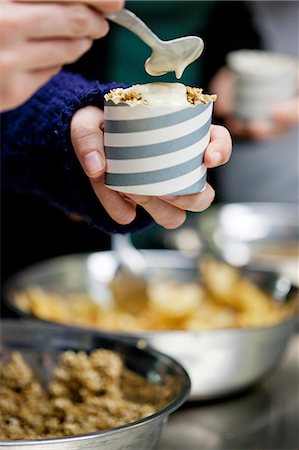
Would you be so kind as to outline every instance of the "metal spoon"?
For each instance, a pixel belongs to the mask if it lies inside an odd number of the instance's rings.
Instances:
[[[166,41],[160,39],[148,28],[146,24],[133,13],[125,8],[117,12],[106,14],[106,18],[128,29],[135,34],[152,49],[152,53],[145,63],[145,69],[147,73],[153,76],[159,76],[169,72],[174,71],[177,78],[181,78],[185,68],[199,57],[203,51],[204,45],[202,39],[196,36],[188,36]]]
[[[141,312],[148,302],[147,283],[145,275],[146,271],[146,263],[143,256],[133,245],[129,235],[116,234],[112,236],[112,248],[115,252],[118,263],[118,267],[114,277],[110,285],[113,294],[114,300],[119,307],[125,311],[133,313]]]

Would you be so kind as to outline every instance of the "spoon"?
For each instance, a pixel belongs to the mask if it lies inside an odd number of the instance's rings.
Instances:
[[[166,41],[159,39],[147,26],[147,25],[132,12],[124,8],[117,12],[106,14],[106,18],[128,29],[135,34],[152,49],[152,53],[145,63],[145,69],[148,74],[154,76],[159,76],[174,71],[178,79],[181,77],[186,67],[198,58],[201,54],[204,47],[203,40],[196,36],[188,36]]]
[[[143,256],[133,245],[129,235],[116,234],[112,236],[112,248],[116,255],[118,266],[113,279],[110,284],[115,303],[123,310],[132,313],[142,312],[148,301],[147,287],[147,283],[145,275],[146,271],[146,263]]]

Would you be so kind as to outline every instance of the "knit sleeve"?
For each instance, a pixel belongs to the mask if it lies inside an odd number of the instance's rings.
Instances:
[[[76,74],[61,72],[53,78],[22,106],[12,111],[2,114],[2,149],[1,153],[2,167],[2,185],[17,192],[33,194],[42,197],[49,203],[69,213],[80,215],[89,225],[103,230],[110,233],[132,231],[142,228],[152,222],[150,216],[141,208],[137,208],[137,215],[135,221],[126,226],[120,225],[111,219],[97,198],[73,150],[70,137],[70,124],[72,117],[77,110],[88,105],[103,106],[103,95],[113,87],[113,85],[102,85],[97,81],[89,81]]]

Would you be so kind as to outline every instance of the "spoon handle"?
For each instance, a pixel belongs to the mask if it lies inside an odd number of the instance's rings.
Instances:
[[[133,244],[129,234],[124,235],[122,234],[111,234],[111,244],[112,250],[114,250],[121,266],[130,270],[133,274],[138,275],[144,274],[146,267],[146,263],[144,258],[140,251],[135,248]]]
[[[124,8],[121,10],[113,13],[109,13],[104,16],[111,21],[116,23],[128,29],[135,34],[144,42],[151,48],[157,47],[162,41],[153,33],[147,25],[132,12]]]

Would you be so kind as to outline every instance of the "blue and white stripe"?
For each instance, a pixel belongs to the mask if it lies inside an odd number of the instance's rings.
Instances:
[[[107,161],[107,170],[104,183],[110,188],[121,192],[144,195],[175,195],[199,192],[205,188],[206,174],[206,168],[203,163],[204,152],[209,142],[212,108],[212,102],[205,105],[200,104],[193,107],[167,107],[155,108],[145,105],[129,106],[125,104],[114,105],[111,101],[105,105],[105,127],[104,142]]]

